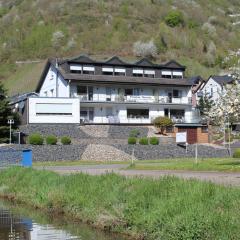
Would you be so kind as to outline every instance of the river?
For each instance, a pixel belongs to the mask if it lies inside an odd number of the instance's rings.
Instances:
[[[70,221],[61,216],[52,216],[43,213],[37,210],[28,209],[20,205],[16,205],[0,201],[0,240],[68,240],[72,239],[77,240],[124,240],[124,238],[114,234],[115,235],[108,234],[101,231],[98,231],[84,224],[78,222]]]

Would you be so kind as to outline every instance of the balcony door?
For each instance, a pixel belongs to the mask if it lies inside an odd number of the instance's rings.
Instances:
[[[112,88],[106,87],[106,101],[112,101]]]

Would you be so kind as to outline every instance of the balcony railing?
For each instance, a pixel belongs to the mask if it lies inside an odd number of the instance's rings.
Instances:
[[[78,96],[81,102],[118,102],[123,103],[121,102],[132,103],[151,103],[170,104],[192,104],[192,98],[190,97],[172,98],[168,97],[164,97],[144,96],[136,96],[132,95],[120,96],[122,95],[114,96],[105,96],[107,97],[93,96],[89,97],[88,95],[80,95],[82,96]]]

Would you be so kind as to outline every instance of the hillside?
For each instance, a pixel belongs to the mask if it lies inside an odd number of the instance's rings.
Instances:
[[[201,75],[206,78],[213,73],[220,73],[226,66],[221,63],[229,50],[235,50],[239,48],[240,26],[231,23],[240,19],[229,17],[230,14],[240,13],[240,1],[236,0],[141,0],[39,0],[0,0],[0,29],[1,33],[0,44],[0,80],[4,81],[11,94],[33,90],[46,58],[55,56],[60,57],[74,56],[80,53],[86,53],[100,57],[105,57],[113,55],[119,55],[127,59],[134,57],[133,46],[136,41],[147,42],[152,40],[158,51],[154,61],[161,62],[171,59],[175,59],[188,66],[187,75]],[[16,64],[15,61],[41,60],[41,63],[23,64]],[[176,12],[179,18],[175,22]]]

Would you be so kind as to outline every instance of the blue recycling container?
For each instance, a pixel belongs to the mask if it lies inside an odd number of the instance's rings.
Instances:
[[[32,167],[32,150],[26,149],[27,150],[23,150],[22,161],[21,163],[23,167]]]

